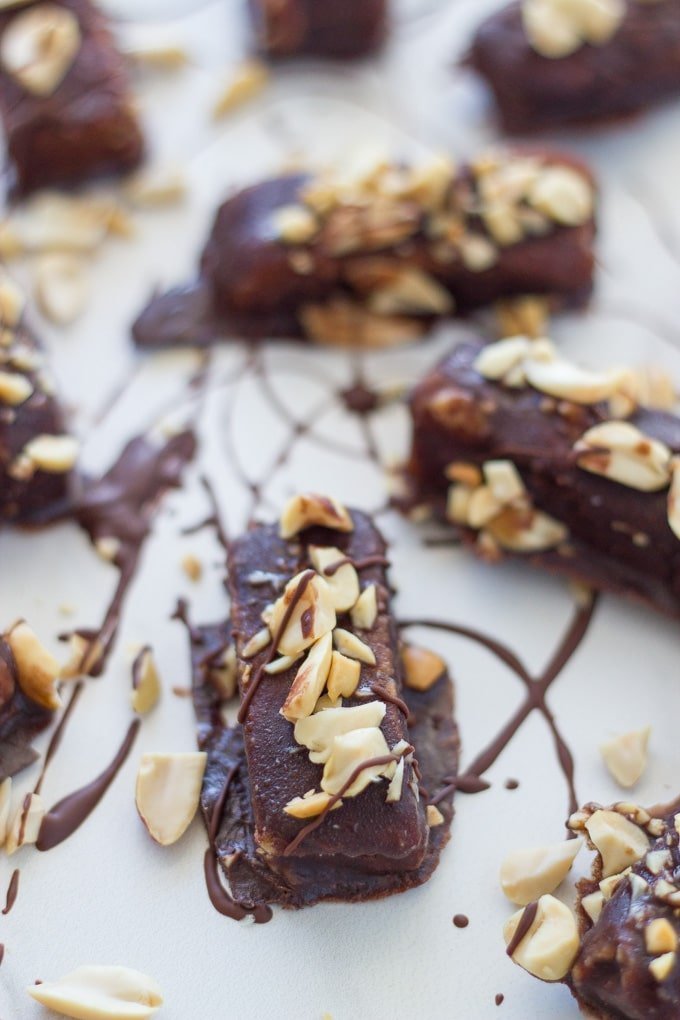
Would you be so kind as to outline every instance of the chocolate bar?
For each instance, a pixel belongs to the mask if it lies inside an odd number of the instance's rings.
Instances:
[[[592,805],[569,822],[575,832],[585,828],[595,849],[600,845],[597,880],[582,882],[579,887],[579,902],[583,926],[580,950],[569,976],[570,986],[580,1005],[597,1010],[602,1018],[619,1017],[635,1020],[652,1017],[662,1020],[671,1020],[680,1014],[680,969],[676,953],[680,934],[680,887],[677,882],[680,866],[679,834],[680,816],[672,811],[663,818],[651,817],[649,812],[629,804],[619,804],[610,812]],[[611,860],[617,848],[627,855],[619,861]],[[603,836],[611,831],[616,835],[605,843]]]
[[[43,356],[32,334],[25,325],[23,296],[14,283],[4,274],[0,282],[0,523],[41,524],[52,518],[66,503],[71,475],[77,456],[77,442],[64,433],[61,411],[45,368]]]
[[[593,180],[584,166],[551,153],[492,153],[458,169],[443,157],[417,167],[381,163],[347,177],[288,175],[240,191],[220,207],[202,258],[199,282],[154,298],[132,328],[135,341],[143,347],[209,343],[226,331],[253,337],[302,337],[320,344],[350,347],[384,347],[419,339],[433,321],[521,294],[545,295],[557,306],[580,304],[587,299],[592,286],[595,197]]]
[[[390,612],[384,541],[368,518],[322,496],[293,497],[278,525],[256,525],[232,546],[229,558],[229,584],[232,600],[232,624],[191,630],[195,704],[199,723],[199,746],[208,752],[202,804],[211,838],[237,904],[275,903],[296,908],[325,899],[360,900],[401,891],[428,879],[449,836],[458,749],[450,680],[444,665],[423,689],[405,686],[395,622]],[[236,649],[234,662],[241,698],[238,725],[226,726],[219,711],[224,691],[224,656],[233,638]],[[432,806],[427,797],[446,785],[448,792]]]
[[[680,539],[678,454],[680,450],[680,421],[671,411],[676,396],[668,380],[627,369],[595,371],[583,369],[560,357],[550,341],[513,337],[488,346],[464,343],[423,379],[412,394],[413,443],[408,468],[415,501],[424,503],[456,527],[465,541],[491,562],[510,554],[590,586],[639,599],[672,616],[680,614]]]
[[[675,1020],[680,1013],[680,967],[678,960],[680,889],[680,842],[678,804],[648,811],[628,801],[605,808],[592,803],[574,814],[567,823],[575,834],[584,835],[595,855],[591,877],[577,883],[578,922],[568,907],[547,893],[510,918],[505,930],[509,956],[533,975],[548,981],[561,981],[569,987],[585,1014],[604,1020]]]
[[[511,3],[485,20],[475,34],[467,61],[484,78],[492,89],[504,130],[513,133],[529,133],[573,123],[583,123],[620,118],[680,94],[680,23],[675,0],[614,0],[587,0],[569,5],[556,0],[527,0]]]
[[[137,166],[142,157],[143,139],[133,104],[124,57],[118,51],[104,16],[90,0],[61,0],[58,4],[37,1],[0,13],[0,108],[7,138],[8,155],[15,174],[18,192],[25,193],[41,188],[76,185],[100,176],[125,174]]]
[[[387,30],[388,0],[325,0],[324,4],[313,0],[249,0],[249,8],[255,33],[257,49],[268,57],[280,59],[294,56],[309,55],[327,58],[347,59],[361,57],[378,49],[384,41]]]

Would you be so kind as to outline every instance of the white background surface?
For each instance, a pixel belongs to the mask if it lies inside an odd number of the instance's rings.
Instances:
[[[132,793],[141,750],[190,750],[195,746],[191,704],[169,690],[189,682],[185,633],[168,619],[179,594],[188,594],[196,621],[213,621],[226,613],[220,551],[210,533],[181,538],[180,530],[208,512],[198,477],[210,476],[232,533],[242,526],[251,507],[236,461],[253,477],[266,474],[290,431],[250,373],[228,381],[244,364],[243,350],[231,344],[216,352],[200,426],[203,448],[182,492],[166,497],[125,609],[119,642],[104,677],[88,685],[44,784],[48,805],[99,773],[111,761],[129,723],[130,658],[139,642],[152,642],[166,689],[161,704],[145,721],[132,757],[94,816],[67,842],[44,856],[29,848],[0,863],[0,891],[17,865],[22,880],[16,907],[0,924],[6,954],[0,973],[1,1020],[33,1020],[46,1014],[23,991],[35,978],[52,979],[84,963],[121,963],[153,974],[164,990],[166,1020],[319,1020],[326,1011],[336,1020],[571,1019],[577,1011],[565,989],[536,983],[505,958],[500,927],[511,911],[497,887],[498,864],[508,849],[561,838],[568,797],[545,723],[534,715],[489,774],[493,788],[483,795],[458,799],[453,838],[433,879],[423,888],[379,903],[320,906],[297,913],[278,912],[269,926],[237,925],[214,912],[204,889],[201,863],[207,836],[198,820],[180,845],[163,851],[151,842],[136,815]],[[189,276],[215,207],[232,185],[250,182],[303,155],[324,160],[381,141],[399,155],[424,146],[466,155],[495,139],[482,86],[453,66],[487,3],[461,1],[401,4],[390,46],[381,58],[354,67],[286,66],[261,99],[216,127],[209,118],[211,100],[244,48],[241,3],[224,1],[172,25],[124,27],[127,37],[180,39],[192,51],[193,65],[177,75],[139,79],[137,87],[157,152],[187,165],[192,195],[181,209],[139,215],[135,242],[109,241],[91,267],[95,295],[84,319],[64,333],[42,325],[62,391],[84,442],[84,466],[100,471],[115,457],[123,441],[171,411],[179,421],[189,413],[182,394],[197,357],[188,351],[139,358],[128,341],[128,326],[155,283]],[[597,291],[590,313],[556,322],[554,335],[587,363],[661,360],[680,378],[680,104],[626,125],[559,139],[593,161],[604,191]],[[576,756],[579,797],[609,801],[621,796],[600,762],[597,747],[610,734],[652,723],[651,765],[634,796],[649,804],[679,792],[677,627],[649,613],[605,598],[582,648],[551,691],[549,701]],[[573,609],[566,585],[511,566],[491,569],[454,550],[424,548],[420,530],[388,514],[379,519],[390,540],[400,616],[430,615],[482,629],[509,644],[536,674],[554,651]],[[266,488],[265,516],[296,488],[313,487],[368,510],[386,499],[383,475],[367,457],[360,427],[329,397],[352,373],[348,356],[278,344],[265,353],[269,375],[291,413],[314,424]],[[76,528],[65,525],[37,534],[0,534],[0,623],[24,614],[47,640],[68,627],[98,625],[116,580],[116,571],[99,560]],[[460,639],[423,633],[448,659],[455,677],[465,765],[500,729],[524,696],[519,682],[485,652]],[[471,327],[447,326],[421,346],[364,358],[366,376],[379,384],[413,382]],[[409,440],[406,414],[390,407],[371,420],[386,464],[404,455]],[[185,552],[199,554],[207,569],[199,585],[190,585],[178,565]],[[130,385],[95,430],[93,422],[124,379]],[[32,786],[37,770],[27,770],[16,782],[17,796]],[[341,440],[343,451],[330,452],[319,440],[323,436]],[[465,931],[451,925],[458,911],[471,917]],[[514,793],[503,789],[508,776],[522,784]]]

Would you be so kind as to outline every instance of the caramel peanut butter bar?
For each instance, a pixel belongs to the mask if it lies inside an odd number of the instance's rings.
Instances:
[[[143,140],[132,101],[124,58],[118,51],[103,14],[88,0],[40,0],[30,3],[4,4],[0,19],[0,108],[7,138],[8,153],[19,191],[25,193],[41,188],[75,185],[103,175],[126,174],[141,161]]]
[[[43,355],[25,324],[23,294],[6,274],[0,274],[0,523],[39,523],[49,519],[66,501],[72,469],[75,465],[78,449],[76,441],[64,432],[61,412],[45,367]]]
[[[387,0],[325,0],[324,4],[315,0],[249,0],[249,7],[254,28],[257,49],[269,57],[277,59],[302,55],[347,59],[363,56],[379,48],[386,36],[388,8]]]
[[[680,422],[670,409],[675,402],[671,384],[662,374],[645,375],[628,369],[589,371],[560,357],[550,341],[514,337],[486,346],[466,342],[425,377],[412,394],[413,444],[408,468],[416,501],[428,504],[453,524],[481,556],[494,561],[509,553],[592,586],[640,599],[675,617],[680,613],[680,518],[678,514]]]
[[[652,813],[627,801],[605,808],[591,803],[571,817],[568,824],[575,834],[582,834],[595,854],[592,878],[578,882],[578,920],[564,903],[545,893],[509,919],[505,929],[507,950],[513,960],[537,978],[566,983],[586,1015],[606,1020],[675,1020],[680,1014],[680,965],[677,952],[680,933],[680,848],[680,816],[672,806]]]
[[[23,621],[19,621],[0,635],[0,783],[36,760],[37,755],[30,746],[32,737],[49,724],[55,711],[61,704],[56,685],[59,672],[58,663],[42,645],[30,627]]]
[[[301,337],[320,344],[347,347],[388,347],[418,339],[433,321],[521,294],[546,295],[555,305],[576,304],[587,299],[592,286],[596,196],[592,178],[583,166],[553,153],[494,152],[459,168],[443,157],[415,167],[381,163],[349,177],[290,175],[261,183],[234,194],[219,209],[203,255],[199,283],[155,297],[134,325],[135,342],[144,347],[208,343],[224,332],[257,337]]]
[[[232,624],[191,630],[195,704],[199,723],[199,746],[209,754],[202,803],[216,851],[237,903],[276,903],[296,908],[325,899],[361,900],[401,891],[428,879],[449,836],[458,748],[450,681],[443,662],[425,678],[416,676],[418,656],[413,657],[405,684],[395,621],[391,613],[384,541],[368,518],[325,497],[306,495],[292,498],[278,525],[256,525],[232,546],[229,559]],[[240,692],[239,724],[227,727],[218,709],[237,681]],[[431,805],[427,800],[446,787],[447,793]]]
[[[475,33],[468,62],[490,83],[504,127],[508,132],[527,133],[571,123],[617,118],[638,111],[680,93],[680,24],[676,0],[523,0],[511,3],[487,19]]]

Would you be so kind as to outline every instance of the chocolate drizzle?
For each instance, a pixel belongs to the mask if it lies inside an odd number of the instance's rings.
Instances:
[[[538,910],[538,902],[531,902],[525,907],[516,929],[511,939],[506,948],[506,952],[509,957],[513,956],[519,946],[530,930],[536,917]]]
[[[453,790],[463,793],[477,793],[489,788],[489,783],[481,777],[492,766],[514,737],[528,717],[536,710],[542,715],[552,733],[559,765],[567,784],[569,814],[579,807],[574,784],[574,767],[573,756],[559,730],[546,700],[547,692],[579,647],[587,632],[594,614],[597,600],[595,597],[589,606],[577,610],[561,642],[542,674],[534,679],[514,653],[499,642],[476,630],[430,619],[401,621],[402,629],[417,626],[440,630],[465,637],[487,649],[512,670],[526,688],[526,696],[519,708],[487,747],[477,754],[464,773],[460,775],[431,795],[429,803],[436,804]]]
[[[101,627],[88,634],[89,644],[83,660],[92,659],[87,673],[95,677],[102,673],[116,636],[127,591],[134,577],[143,545],[149,533],[152,519],[159,500],[168,489],[179,486],[184,467],[194,458],[197,440],[192,430],[187,430],[172,437],[162,446],[158,447],[143,436],[136,437],[129,442],[116,462],[101,479],[88,483],[74,508],[75,516],[95,544],[102,539],[113,539],[118,545],[113,561],[120,571],[119,581]]]
[[[42,822],[36,844],[37,850],[44,851],[52,849],[71,836],[89,816],[99,803],[125,762],[133,746],[141,724],[140,719],[135,719],[130,725],[124,740],[115,757],[108,767],[90,783],[61,800],[46,814]]]
[[[11,876],[6,896],[6,903],[1,913],[5,915],[9,914],[17,900],[19,888],[20,873],[19,869],[15,869]]]
[[[311,580],[315,576],[315,572],[310,569],[302,573],[278,627],[272,637],[268,654],[265,660],[261,663],[253,674],[243,696],[240,708],[237,717],[239,723],[243,723],[247,717],[248,710],[259,685],[265,675],[264,671],[266,666],[273,661],[277,653],[278,645],[289,623],[293,613]]]
[[[391,704],[398,708],[402,713],[407,721],[412,721],[412,714],[408,706],[403,699],[395,694],[392,694],[376,683],[370,683],[370,691],[379,699]]]

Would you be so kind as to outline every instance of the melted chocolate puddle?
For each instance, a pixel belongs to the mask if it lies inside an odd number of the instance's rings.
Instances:
[[[87,673],[93,676],[101,675],[115,640],[127,591],[134,578],[142,548],[149,533],[152,519],[159,501],[166,491],[179,486],[184,468],[194,457],[197,441],[193,431],[188,430],[174,436],[159,448],[144,437],[136,437],[127,444],[118,460],[102,478],[88,484],[74,508],[76,518],[95,544],[104,538],[118,543],[113,561],[120,571],[118,584],[102,624],[96,631],[83,633],[89,643],[83,659],[93,658]]]
[[[114,759],[104,771],[90,783],[59,801],[44,817],[36,844],[37,850],[44,851],[52,849],[71,836],[89,816],[99,803],[125,762],[133,746],[141,724],[141,719],[135,719],[130,725],[124,740]]]

